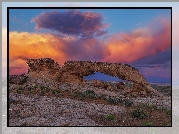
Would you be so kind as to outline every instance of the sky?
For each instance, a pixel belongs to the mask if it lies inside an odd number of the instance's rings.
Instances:
[[[28,72],[27,71],[26,59],[51,57],[61,65],[66,61],[70,60],[77,61],[96,61],[120,63],[124,63],[131,64],[138,67],[140,71],[148,80],[152,78],[157,81],[158,79],[170,82],[171,76],[171,9],[50,9],[9,9],[9,47],[10,65],[9,70],[11,75],[16,75]]]
[[[86,60],[110,62],[125,63],[129,64],[139,69],[139,70],[149,82],[171,82],[171,39],[170,35],[171,27],[171,21],[170,23],[171,16],[169,9],[160,9],[156,10],[152,9],[138,10],[121,9],[113,10],[96,10],[92,9],[88,10],[81,9],[77,10],[63,10],[57,9],[47,10],[43,9],[39,10],[32,9],[26,10],[22,9],[20,10],[14,9],[9,13],[10,27],[9,31],[10,59],[10,74],[20,74],[26,72],[28,67],[25,63],[26,58],[32,58],[51,57],[61,65],[68,60]],[[39,7],[44,6],[55,6],[55,4],[46,4],[38,5]],[[6,29],[6,23],[3,22],[4,36]],[[63,7],[69,3],[62,3]],[[80,6],[75,2],[73,6]],[[176,82],[179,76],[175,76]],[[91,2],[88,6],[93,6]],[[179,64],[175,61],[176,66]],[[98,72],[97,77],[100,77]],[[178,44],[177,40],[175,44]],[[6,12],[4,12],[5,17]]]

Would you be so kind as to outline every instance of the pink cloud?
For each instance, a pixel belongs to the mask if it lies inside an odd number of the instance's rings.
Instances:
[[[141,28],[134,30],[128,34],[129,33],[119,33],[111,36],[107,44],[108,52],[111,54],[109,55],[103,59],[103,61],[114,62],[133,62],[140,59],[148,56],[155,55],[160,52],[164,52],[166,49],[171,47],[171,24],[169,20],[163,19],[157,19],[151,23],[150,24],[147,28]],[[161,27],[159,28],[154,27],[157,25]]]

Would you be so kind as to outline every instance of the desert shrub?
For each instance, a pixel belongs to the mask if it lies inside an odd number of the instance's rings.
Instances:
[[[48,88],[46,88],[45,91],[47,93],[51,90]]]
[[[35,85],[34,88],[35,89],[39,86]]]
[[[52,90],[52,94],[55,95],[56,93],[56,91],[54,90]]]
[[[86,90],[85,93],[88,94],[94,94],[96,93],[92,90]]]
[[[147,106],[152,110],[156,110],[157,109],[157,105],[155,104],[148,104]]]
[[[95,95],[94,91],[88,90],[84,92],[76,92],[74,93],[74,97],[87,98],[96,98],[96,93]]]
[[[64,91],[69,92],[69,90],[67,89]]]
[[[167,109],[164,109],[164,110],[167,115],[171,116],[171,110]]]
[[[95,92],[91,90],[88,90],[84,92],[85,96],[86,97],[93,98],[97,97],[96,96]]]
[[[59,94],[60,92],[60,90],[56,90],[56,93]]]
[[[40,88],[41,90],[45,89],[45,86],[40,86]]]
[[[109,100],[107,101],[114,104],[118,104],[123,101],[121,100],[123,99],[118,98],[110,97],[106,100]]]
[[[144,126],[153,126],[153,123],[149,121],[145,121],[144,124]]]
[[[134,103],[130,100],[124,100],[124,105],[129,106],[130,106]]]
[[[106,96],[103,94],[98,97],[101,99],[106,100]]]
[[[135,110],[132,112],[132,115],[136,118],[143,119],[146,115],[146,113],[140,108]]]
[[[18,93],[22,93],[24,88],[20,86],[19,87],[18,86],[16,90],[17,92]]]
[[[19,90],[23,90],[23,87],[20,86],[16,89]]]
[[[115,119],[115,116],[112,114],[108,114],[106,117],[107,120],[111,120],[110,121]]]
[[[85,97],[85,94],[81,92],[75,92],[74,95],[74,97]]]
[[[27,90],[29,90],[29,91],[33,89],[33,88],[29,86],[28,88],[27,86]]]

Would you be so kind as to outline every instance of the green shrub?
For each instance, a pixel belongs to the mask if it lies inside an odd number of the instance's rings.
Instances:
[[[20,86],[16,89],[17,93],[22,93],[24,88]]]
[[[92,98],[96,98],[96,96],[95,92],[91,90],[88,90],[84,92],[86,98],[87,97]]]
[[[38,86],[36,85],[34,86],[35,90]]]
[[[27,87],[27,90],[31,91],[32,89],[32,87]]]
[[[20,86],[16,89],[19,90],[23,90],[23,87]]]
[[[45,86],[40,86],[40,88],[41,90],[45,89]]]
[[[130,106],[134,103],[130,100],[125,100],[124,103],[124,105],[129,106]]]
[[[149,104],[148,107],[152,110],[156,110],[157,109],[157,105],[153,104]]]
[[[60,92],[60,90],[56,90],[56,93],[59,94]]]
[[[51,90],[48,88],[46,88],[45,91],[47,93]]]
[[[153,126],[153,123],[149,121],[145,121],[144,124],[144,126]]]
[[[92,90],[86,90],[85,93],[88,94],[94,94],[95,96],[95,92]]]
[[[106,100],[106,96],[103,94],[98,97],[101,99]]]
[[[64,91],[69,92],[69,90],[67,89]]]
[[[115,119],[115,116],[112,114],[108,114],[106,117],[107,120],[111,120],[110,121]]]
[[[146,113],[140,108],[135,110],[132,112],[132,115],[136,118],[143,119],[146,115]]]
[[[167,115],[171,116],[171,110],[166,109],[164,110]]]
[[[115,104],[119,104],[119,103],[123,101],[121,100],[123,99],[110,97],[106,100],[108,100],[108,102]]]

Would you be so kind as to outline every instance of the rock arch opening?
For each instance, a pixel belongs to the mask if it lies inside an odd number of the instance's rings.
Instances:
[[[93,72],[95,73],[87,76],[83,76],[83,78],[84,78],[88,81],[90,81],[94,79],[95,79],[103,81],[116,81],[120,80],[116,77],[113,77],[109,75],[99,72]]]

